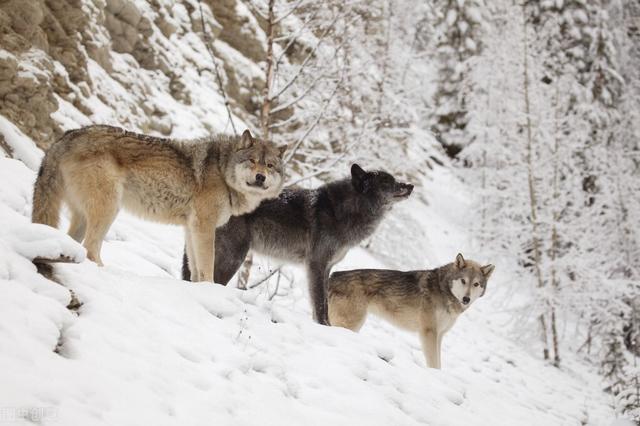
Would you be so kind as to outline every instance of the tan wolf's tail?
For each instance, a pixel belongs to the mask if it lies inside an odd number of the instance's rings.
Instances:
[[[52,161],[52,156],[47,153],[42,161],[34,187],[32,214],[32,222],[44,224],[54,227],[58,226],[59,219],[62,202],[63,188],[62,177],[55,161]]]

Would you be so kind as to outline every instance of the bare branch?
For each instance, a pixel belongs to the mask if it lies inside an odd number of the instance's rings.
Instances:
[[[332,92],[329,97],[325,100],[324,104],[321,110],[317,116],[314,122],[296,142],[284,161],[284,164],[288,163],[295,154],[297,150],[301,144],[304,140],[317,125],[320,121],[324,114],[328,106],[342,84],[344,80],[344,72],[340,79],[336,84]]]
[[[319,169],[312,173],[304,176],[295,180],[287,182],[285,185],[286,187],[290,187],[299,183],[317,176],[327,172],[331,171],[336,164],[343,159],[346,155],[352,148],[357,146],[361,143],[366,127],[370,120],[367,120],[363,125],[361,131],[356,140],[347,146],[342,153],[329,164],[323,168]]]
[[[272,300],[276,295],[278,291],[282,273],[281,275],[280,267],[278,270],[278,274],[276,282],[276,287],[273,293],[270,295],[268,300]]]
[[[262,284],[270,279],[270,278],[281,270],[281,267],[278,267],[278,268],[270,272],[269,274],[259,281],[249,286],[248,285],[248,289],[252,289]]]
[[[298,0],[298,1],[289,11],[285,13],[281,16],[275,19],[274,24],[274,26],[278,24],[289,16],[296,11],[303,2],[305,0]]]
[[[13,154],[14,150],[13,149],[6,141],[4,137],[4,135],[0,134],[0,147],[4,150],[6,154],[9,158],[13,158]]]
[[[224,104],[228,115],[228,119],[231,125],[234,135],[237,135],[237,131],[235,125],[233,121],[232,114],[229,101],[224,88],[222,80],[217,63],[215,57],[211,43],[211,39],[205,22],[202,7],[201,0],[198,0],[198,4],[200,13],[201,22],[205,45],[208,51],[214,66],[214,70],[219,90],[223,98]]]
[[[312,50],[306,57],[300,66],[299,65],[298,71],[278,92],[269,96],[269,100],[275,100],[285,92],[298,78],[301,74],[301,72],[306,66],[314,55],[317,50],[323,43],[326,37],[329,33],[337,20],[339,15],[336,16],[331,23],[320,37],[320,38]]]
[[[280,64],[280,63],[285,55],[287,50],[295,43],[306,28],[309,23],[313,20],[318,13],[320,9],[318,7],[311,15],[306,18],[302,26],[298,30],[295,34],[285,37],[277,41],[283,41],[289,38],[291,39],[283,49],[281,54],[277,57],[276,64]]]
[[[257,6],[252,3],[254,2],[250,0],[246,2],[246,3],[251,10],[254,14],[259,16],[261,19],[268,20],[268,16],[261,11]]]
[[[321,80],[325,78],[329,75],[329,71],[324,73],[320,73],[305,89],[300,95],[284,104],[280,105],[272,110],[271,113],[273,114],[286,109],[296,104],[304,98],[310,91],[314,89],[317,83]],[[344,42],[337,46],[331,59],[330,60],[334,59],[342,48],[346,42]]]

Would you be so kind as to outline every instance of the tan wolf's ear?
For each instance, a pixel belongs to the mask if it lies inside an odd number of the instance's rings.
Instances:
[[[455,262],[456,266],[460,269],[463,269],[466,265],[465,259],[461,253],[458,253],[456,257],[456,261]]]
[[[250,129],[246,129],[243,133],[241,137],[240,145],[240,149],[244,149],[248,148],[252,146],[254,142],[254,139],[249,130]]]
[[[495,266],[491,264],[490,264],[480,267],[481,271],[486,278],[489,278],[495,268]]]
[[[279,155],[281,159],[286,151],[287,151],[288,147],[287,145],[281,145],[277,147],[279,154]]]

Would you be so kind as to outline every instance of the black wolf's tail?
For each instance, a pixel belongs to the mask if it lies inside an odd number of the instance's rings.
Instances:
[[[32,222],[44,224],[54,227],[58,226],[60,210],[62,202],[63,188],[62,178],[58,166],[49,153],[47,153],[42,161],[34,187],[32,214]]]
[[[190,281],[191,273],[188,262],[186,247],[183,254],[182,273],[182,279],[186,281]]]

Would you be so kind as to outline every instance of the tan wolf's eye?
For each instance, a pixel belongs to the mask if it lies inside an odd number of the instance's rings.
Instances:
[[[268,164],[267,165],[268,168],[273,168],[274,166],[274,165],[270,163]]]
[[[461,281],[463,285],[466,285],[466,281],[467,280],[463,279]]]
[[[252,165],[256,163],[257,162],[253,159],[249,159],[249,160]]]

